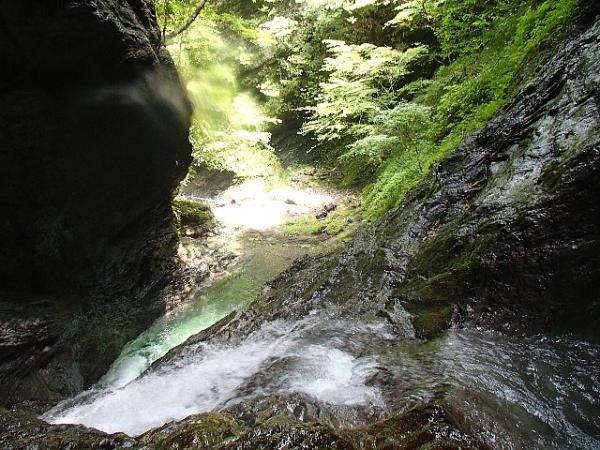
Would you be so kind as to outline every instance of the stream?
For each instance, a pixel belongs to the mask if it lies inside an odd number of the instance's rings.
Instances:
[[[383,327],[337,320],[333,317],[310,316],[295,323],[280,321],[268,323],[241,343],[234,345],[198,344],[194,356],[172,361],[160,370],[149,373],[120,388],[117,384],[93,390],[59,405],[44,417],[55,423],[78,423],[110,432],[123,431],[134,436],[173,420],[180,420],[194,413],[225,409],[246,400],[272,394],[305,394],[331,407],[343,426],[360,425],[353,410],[370,407],[398,413],[445,393],[470,416],[468,422],[480,424],[479,435],[496,448],[519,449],[600,449],[600,376],[597,369],[600,347],[567,337],[551,339],[540,335],[520,343],[495,333],[452,330],[440,339],[424,344],[410,342],[396,343]],[[371,354],[363,353],[373,342],[378,349]]]
[[[233,311],[247,307],[260,291],[261,287],[298,257],[318,250],[320,244],[303,239],[291,240],[270,233],[246,234],[234,208],[250,213],[237,202],[228,204],[218,217],[226,223],[226,238],[234,242],[243,256],[241,263],[227,275],[206,289],[200,290],[184,308],[162,318],[126,347],[102,380],[90,390],[59,404],[42,417],[49,422],[81,424],[112,433],[117,432],[138,435],[157,426],[201,412],[226,410],[242,402],[271,395],[303,395],[328,408],[339,426],[352,427],[404,411],[442,396],[462,414],[474,433],[494,449],[600,449],[600,346],[568,337],[537,336],[525,339],[515,339],[482,330],[451,330],[438,339],[425,343],[412,339],[400,340],[385,320],[362,322],[346,316],[332,304],[295,320],[277,320],[266,323],[243,340],[222,344],[191,344],[182,355],[152,370],[146,370],[168,351]],[[254,216],[255,228],[261,230],[260,217],[268,221],[262,231],[269,229],[277,223],[285,197],[271,196],[278,209],[276,213]]]

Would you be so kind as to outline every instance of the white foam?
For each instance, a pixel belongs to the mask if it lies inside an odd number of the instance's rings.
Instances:
[[[116,389],[105,389],[81,404],[63,403],[44,415],[44,419],[56,424],[81,424],[111,433],[120,432],[136,435],[173,420],[180,420],[190,415],[217,409],[225,403],[229,405],[249,396],[245,386],[248,381],[272,367],[265,379],[253,384],[254,394],[299,392],[307,394],[327,403],[339,405],[383,404],[378,390],[365,384],[377,366],[373,359],[357,358],[348,353],[323,343],[313,344],[307,343],[304,337],[307,325],[301,322],[294,323],[278,322],[267,325],[238,346],[199,346],[196,359],[177,360],[170,366]],[[275,365],[283,361],[280,367]]]

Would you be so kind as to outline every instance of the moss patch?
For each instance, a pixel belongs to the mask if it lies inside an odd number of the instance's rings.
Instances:
[[[348,432],[348,439],[355,444],[356,448],[381,450],[386,449],[418,449],[422,450],[445,449],[449,450],[454,449],[472,450],[481,448],[480,444],[455,426],[443,407],[432,404],[427,404],[413,409],[405,413],[377,423],[367,428],[359,429]]]
[[[173,450],[197,448],[204,448],[208,449],[227,442],[236,438],[243,434],[244,428],[228,415],[208,413],[210,414],[197,415],[187,419],[176,427],[165,427],[151,431],[142,436],[141,440],[146,443],[153,445],[153,448],[163,450]]]
[[[173,210],[177,219],[177,224],[181,234],[189,236],[198,236],[212,230],[216,225],[215,219],[209,205],[201,202],[193,201],[181,198],[176,198],[173,202]]]
[[[471,232],[460,232],[460,218],[456,221],[447,225],[433,237],[426,241],[409,266],[407,279],[400,287],[398,297],[402,299],[403,305],[414,317],[413,322],[418,335],[425,338],[434,337],[446,328],[454,310],[454,301],[465,296],[470,284],[473,280],[481,256],[493,241],[498,231],[498,226],[492,222],[482,222]]]
[[[318,220],[314,214],[302,216],[293,219],[283,225],[283,231],[288,234],[293,235],[316,235],[324,233],[330,236],[337,236],[344,234],[352,233],[362,221],[361,215],[357,209],[343,206],[328,214],[324,220]]]

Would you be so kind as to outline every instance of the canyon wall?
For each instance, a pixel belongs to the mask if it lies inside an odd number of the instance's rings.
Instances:
[[[3,212],[0,223],[0,401],[62,397],[96,380],[126,341],[145,328],[163,309],[156,294],[174,267],[177,237],[171,205],[173,193],[192,160],[188,135],[191,107],[166,48],[162,45],[154,8],[150,0],[107,0],[35,2],[31,0],[9,0],[0,4],[0,203]]]

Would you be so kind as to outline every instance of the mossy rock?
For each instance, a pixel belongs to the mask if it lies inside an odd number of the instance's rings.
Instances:
[[[215,414],[210,413],[193,416],[176,425],[166,425],[158,429],[149,432],[143,435],[140,439],[143,443],[150,444],[154,448],[162,450],[205,449],[211,449],[235,439],[242,435],[245,429],[230,416],[222,414]]]
[[[397,296],[401,299],[403,306],[414,316],[413,323],[418,336],[424,338],[433,338],[448,328],[453,313],[455,300],[463,298],[470,285],[476,278],[479,261],[496,237],[498,232],[498,225],[484,221],[474,227],[469,227],[470,233],[461,233],[459,229],[463,223],[460,219],[447,225],[426,242],[409,265],[408,276],[399,288]]]
[[[119,433],[110,435],[80,426],[46,424],[29,412],[0,410],[0,448],[51,450],[65,448],[104,448],[142,450],[247,450],[284,448],[290,450],[312,449],[317,450],[348,450],[385,449],[406,450],[425,449],[472,450],[483,448],[478,441],[462,429],[460,417],[457,423],[451,406],[444,398],[439,397],[430,402],[414,408],[402,414],[360,428],[338,429],[316,421],[302,421],[284,412],[249,423],[234,413],[205,413],[191,416],[179,422],[172,422],[134,438]]]
[[[179,230],[182,235],[193,237],[199,237],[215,229],[216,223],[215,218],[210,208],[210,206],[204,203],[181,198],[176,198],[173,202],[173,210],[176,216]]]
[[[472,450],[481,448],[478,442],[455,426],[442,405],[427,404],[399,415],[363,428],[344,430],[337,430],[317,422],[302,422],[286,414],[280,414],[251,426],[243,423],[228,414],[216,414],[212,413],[193,416],[177,424],[168,424],[159,429],[151,431],[140,438],[141,442],[154,448],[162,450],[212,449],[217,450],[245,450],[285,448],[291,450],[298,449],[331,450],[388,449],[406,450],[411,449],[455,449]]]
[[[356,448],[381,450],[388,449],[406,450],[410,449],[429,450],[437,449],[458,450],[472,450],[481,448],[480,443],[462,431],[455,425],[443,406],[432,403],[417,407],[405,413],[374,424],[368,428],[358,429],[347,432],[347,438],[353,442]]]

